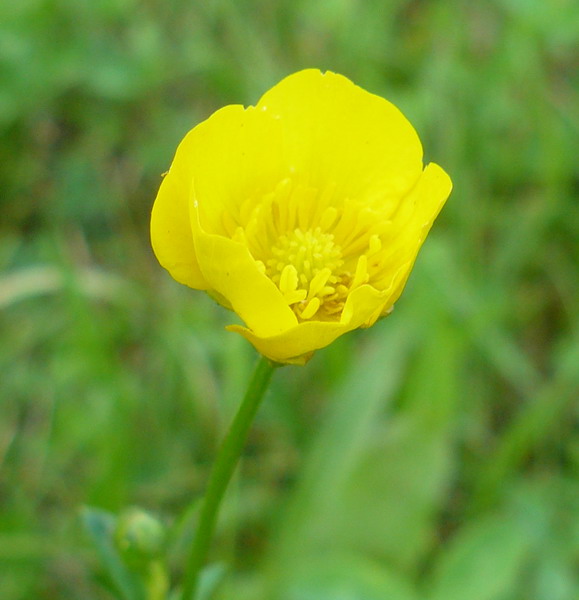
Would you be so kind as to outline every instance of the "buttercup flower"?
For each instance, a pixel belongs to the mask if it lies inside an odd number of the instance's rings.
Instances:
[[[153,208],[151,224],[152,246],[159,261],[178,282],[208,292],[218,302],[236,312],[245,324],[228,326],[245,337],[265,356],[280,363],[305,363],[315,350],[326,346],[341,335],[356,328],[371,326],[378,318],[389,313],[401,293],[423,241],[453,186],[447,174],[434,162],[423,167],[421,143],[413,127],[393,104],[364,90],[339,74],[309,69],[287,77],[263,95],[256,106],[227,105],[190,131],[180,144],[168,174],[164,178]]]

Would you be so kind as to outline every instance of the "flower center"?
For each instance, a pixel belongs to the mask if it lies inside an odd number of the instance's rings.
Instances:
[[[278,287],[286,300],[300,318],[306,320],[315,316],[323,304],[328,312],[333,313],[331,303],[337,299],[337,292],[344,274],[339,272],[343,264],[341,248],[335,244],[333,234],[322,232],[320,227],[303,231],[299,228],[279,237],[276,244],[271,248],[271,257],[266,263],[266,274]],[[336,310],[342,308],[335,306]]]
[[[261,270],[278,288],[299,321],[314,319],[324,321],[338,321],[349,294],[379,272],[383,251],[380,235],[388,231],[390,222],[373,209],[361,207],[357,201],[348,199],[335,201],[335,190],[332,185],[321,191],[302,184],[296,184],[289,178],[281,181],[273,191],[258,198],[248,198],[233,211],[222,211],[221,220],[224,232],[233,239],[246,245]]]

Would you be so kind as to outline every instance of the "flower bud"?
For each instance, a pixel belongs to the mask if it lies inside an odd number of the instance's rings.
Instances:
[[[158,557],[162,552],[165,544],[166,536],[165,528],[159,520],[140,508],[132,507],[123,512],[118,519],[115,534],[115,539],[117,547],[127,561],[131,563],[141,563]]]

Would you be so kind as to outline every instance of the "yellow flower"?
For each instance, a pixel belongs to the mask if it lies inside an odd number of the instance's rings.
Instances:
[[[243,335],[265,356],[277,362],[304,364],[315,350],[326,346],[347,331],[372,325],[378,318],[389,313],[401,293],[423,240],[453,187],[448,175],[434,163],[423,167],[421,143],[413,127],[392,103],[365,91],[341,75],[310,69],[290,75],[264,94],[256,106],[227,105],[190,131],[180,144],[154,204],[151,225],[152,246],[159,261],[178,282],[208,292],[216,301],[236,312],[246,324],[227,327]]]

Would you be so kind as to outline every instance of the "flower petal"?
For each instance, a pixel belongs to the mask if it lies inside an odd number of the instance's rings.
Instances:
[[[289,166],[304,183],[323,190],[331,183],[336,183],[343,196],[353,198],[363,197],[365,201],[378,203],[382,206],[389,202],[393,205],[414,186],[422,171],[422,146],[414,128],[398,109],[385,99],[370,93],[355,85],[345,77],[331,72],[322,73],[314,68],[290,75],[263,95],[256,107],[279,116],[283,129],[283,151]]]
[[[281,128],[277,118],[253,107],[245,108],[235,105],[222,108],[193,130],[195,141],[188,158],[189,170],[195,185],[195,197],[199,206],[200,222],[207,232],[231,236],[224,224],[225,217],[234,225],[244,224],[245,211],[253,208],[265,193],[271,192],[287,175],[281,151]]]
[[[190,223],[189,204],[191,193],[191,174],[188,160],[194,140],[194,129],[183,140],[178,147],[170,169],[163,179],[152,210],[150,230],[152,247],[160,264],[169,271],[172,277],[181,283],[197,289],[207,289],[207,285],[201,273],[196,259]]]
[[[225,298],[231,307],[256,334],[262,336],[271,336],[276,335],[296,325],[297,319],[277,287],[267,276],[262,273],[245,245],[217,234],[211,234],[204,231],[199,222],[197,206],[193,205],[191,220],[195,247],[202,273],[210,288]]]
[[[241,334],[262,354],[276,362],[291,364],[305,364],[309,359],[314,351],[328,345],[340,336],[350,331],[363,326],[381,312],[385,300],[390,291],[380,292],[368,285],[363,285],[352,292],[348,299],[340,322],[306,321],[294,326],[274,336],[262,336],[248,328],[237,325],[228,326],[227,329]]]
[[[452,183],[449,176],[441,167],[434,163],[430,163],[425,169],[419,180],[408,196],[401,203],[399,209],[394,216],[392,230],[395,236],[387,242],[390,247],[390,254],[383,266],[386,275],[382,281],[372,281],[379,290],[392,285],[392,275],[398,271],[404,265],[407,272],[400,280],[389,302],[394,303],[401,294],[419,251],[435,219],[444,205],[452,189]]]
[[[239,212],[245,201],[270,191],[288,174],[282,163],[280,126],[277,118],[253,107],[246,109],[240,105],[230,105],[219,110],[189,132],[179,146],[170,169],[163,181],[154,205],[151,220],[151,238],[154,251],[161,265],[166,268],[177,281],[198,289],[210,288],[202,276],[195,253],[190,224],[190,203],[192,199],[192,182],[195,182],[195,199],[199,202],[201,220],[205,228],[214,233],[228,234],[223,229],[224,209],[235,220],[240,218]]]

